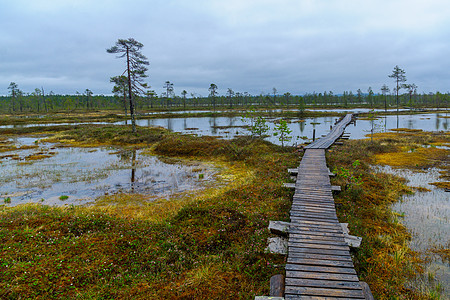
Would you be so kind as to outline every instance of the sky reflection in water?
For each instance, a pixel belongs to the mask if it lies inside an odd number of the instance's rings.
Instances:
[[[129,150],[106,148],[80,148],[72,147],[54,148],[52,144],[43,144],[37,149],[18,150],[2,153],[2,157],[11,153],[18,154],[18,159],[2,158],[0,168],[0,198],[11,198],[11,206],[31,202],[54,205],[73,204],[83,204],[93,201],[96,197],[121,191],[126,192],[137,192],[157,196],[161,196],[201,188],[203,183],[214,178],[214,172],[210,167],[197,163],[186,165],[181,162],[169,163],[161,161],[158,157],[141,154],[142,150]],[[38,151],[45,153],[54,152],[53,156],[43,159],[32,161],[26,161],[25,157]],[[16,145],[34,145],[35,138],[16,138]],[[70,197],[63,201],[58,198],[63,195]],[[203,178],[199,179],[201,173]]]

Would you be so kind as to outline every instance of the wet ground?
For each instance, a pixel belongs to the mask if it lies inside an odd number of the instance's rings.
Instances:
[[[23,146],[39,146],[36,148],[8,151],[0,153],[0,201],[9,205],[16,205],[30,202],[54,205],[72,204],[77,205],[92,202],[99,196],[121,192],[141,193],[157,197],[168,196],[185,191],[199,189],[203,187],[205,183],[214,179],[215,170],[210,166],[197,162],[170,161],[146,154],[141,150],[134,150],[102,147],[94,148],[59,147],[54,144],[42,143],[34,138],[22,137],[10,141],[18,147]]]
[[[404,195],[400,201],[393,205],[393,210],[402,215],[399,219],[408,229],[412,236],[410,244],[411,249],[420,252],[425,259],[430,260],[426,266],[426,271],[434,275],[438,282],[440,282],[445,291],[444,294],[450,298],[450,267],[449,262],[442,261],[441,257],[432,253],[431,249],[450,248],[450,193],[429,183],[433,182],[444,181],[439,178],[439,169],[433,168],[421,173],[403,169],[395,169],[388,167],[376,167],[380,172],[391,173],[408,179],[408,186],[425,188],[429,191],[419,191],[411,195]]]

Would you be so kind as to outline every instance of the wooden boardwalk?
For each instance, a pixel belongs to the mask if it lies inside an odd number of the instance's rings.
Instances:
[[[339,123],[334,126],[328,135],[324,137],[317,140],[305,147],[305,149],[326,149],[330,147],[344,132],[345,128],[352,120],[352,114],[347,114]]]
[[[325,156],[325,150],[342,134],[345,127],[351,120],[351,115],[347,115],[327,136],[306,147],[305,153],[298,169],[298,173],[290,216],[291,220],[289,235],[285,285],[285,299],[365,299],[364,294],[355,271],[349,251],[350,250],[344,239],[344,234],[337,218]]]

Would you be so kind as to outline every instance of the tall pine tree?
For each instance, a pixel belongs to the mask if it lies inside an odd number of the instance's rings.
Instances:
[[[134,99],[137,95],[145,93],[144,89],[148,87],[142,80],[148,76],[144,73],[149,69],[145,66],[149,65],[147,58],[140,51],[143,46],[143,44],[130,37],[129,39],[118,39],[115,45],[107,50],[108,53],[117,53],[119,54],[118,58],[126,57],[126,69],[122,75],[127,74],[128,84],[128,97],[130,108],[130,112],[132,124],[132,130],[134,134],[136,132],[135,111]]]

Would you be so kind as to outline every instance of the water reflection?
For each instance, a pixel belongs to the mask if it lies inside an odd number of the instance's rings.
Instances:
[[[249,130],[244,127],[250,124],[250,120],[240,117],[194,117],[192,118],[161,118],[136,120],[137,125],[142,126],[158,126],[166,128],[175,132],[194,134],[201,136],[206,135],[216,136],[228,139],[240,135],[246,135],[250,134]],[[358,120],[355,126],[348,126],[346,130],[350,134],[350,138],[355,139],[365,138],[365,135],[370,133],[373,126],[375,132],[383,132],[393,129],[398,128],[421,129],[427,131],[433,131],[448,130],[448,118],[442,114],[434,113],[423,113],[425,114],[403,115],[393,115],[381,116],[374,121],[365,119]],[[317,136],[327,134],[338,117],[327,116],[329,117],[299,118],[294,118],[289,120],[288,128],[292,131],[291,135],[293,138],[292,143],[299,142],[297,137],[304,136],[308,139],[312,139],[313,130],[315,129]],[[273,143],[280,143],[277,138],[273,136],[274,125],[280,118],[266,118],[269,129],[267,140]],[[126,121],[121,121],[113,124],[124,125]],[[38,126],[49,126],[58,124],[41,124]],[[0,128],[15,127],[10,125],[0,127]],[[88,123],[91,124],[106,124],[104,123]],[[30,126],[36,126],[36,124],[30,124]],[[58,125],[67,125],[67,123]],[[298,127],[295,123],[299,123]]]
[[[431,255],[430,247],[442,247],[446,248],[450,247],[450,194],[428,183],[440,181],[439,176],[439,169],[430,169],[425,173],[417,173],[409,170],[395,169],[388,167],[377,167],[376,170],[382,172],[389,173],[406,178],[409,186],[416,187],[422,187],[430,190],[423,192],[417,192],[413,194],[404,195],[401,200],[393,205],[393,210],[405,215],[400,221],[408,228],[412,236],[410,243],[410,247],[414,250],[427,255]],[[440,257],[435,256],[427,266],[427,271],[433,273],[444,288],[446,296],[450,296],[450,265],[443,263]]]
[[[178,161],[162,161],[157,157],[145,155],[141,150],[129,150],[98,148],[75,148],[67,147],[55,149],[53,144],[40,144],[39,149],[26,149],[2,153],[0,168],[0,201],[9,197],[12,205],[16,205],[31,202],[53,205],[76,204],[74,205],[84,204],[92,201],[99,196],[119,192],[129,192],[144,193],[148,195],[162,196],[194,189],[202,188],[203,183],[213,179],[214,172],[211,168],[199,163],[191,163],[187,166]],[[52,153],[48,158],[31,161],[24,158],[38,152]],[[25,138],[17,138],[18,145],[34,144],[35,139]],[[58,198],[63,195],[70,197],[63,201]],[[203,179],[198,179],[201,172]],[[14,158],[8,155],[14,153]]]

